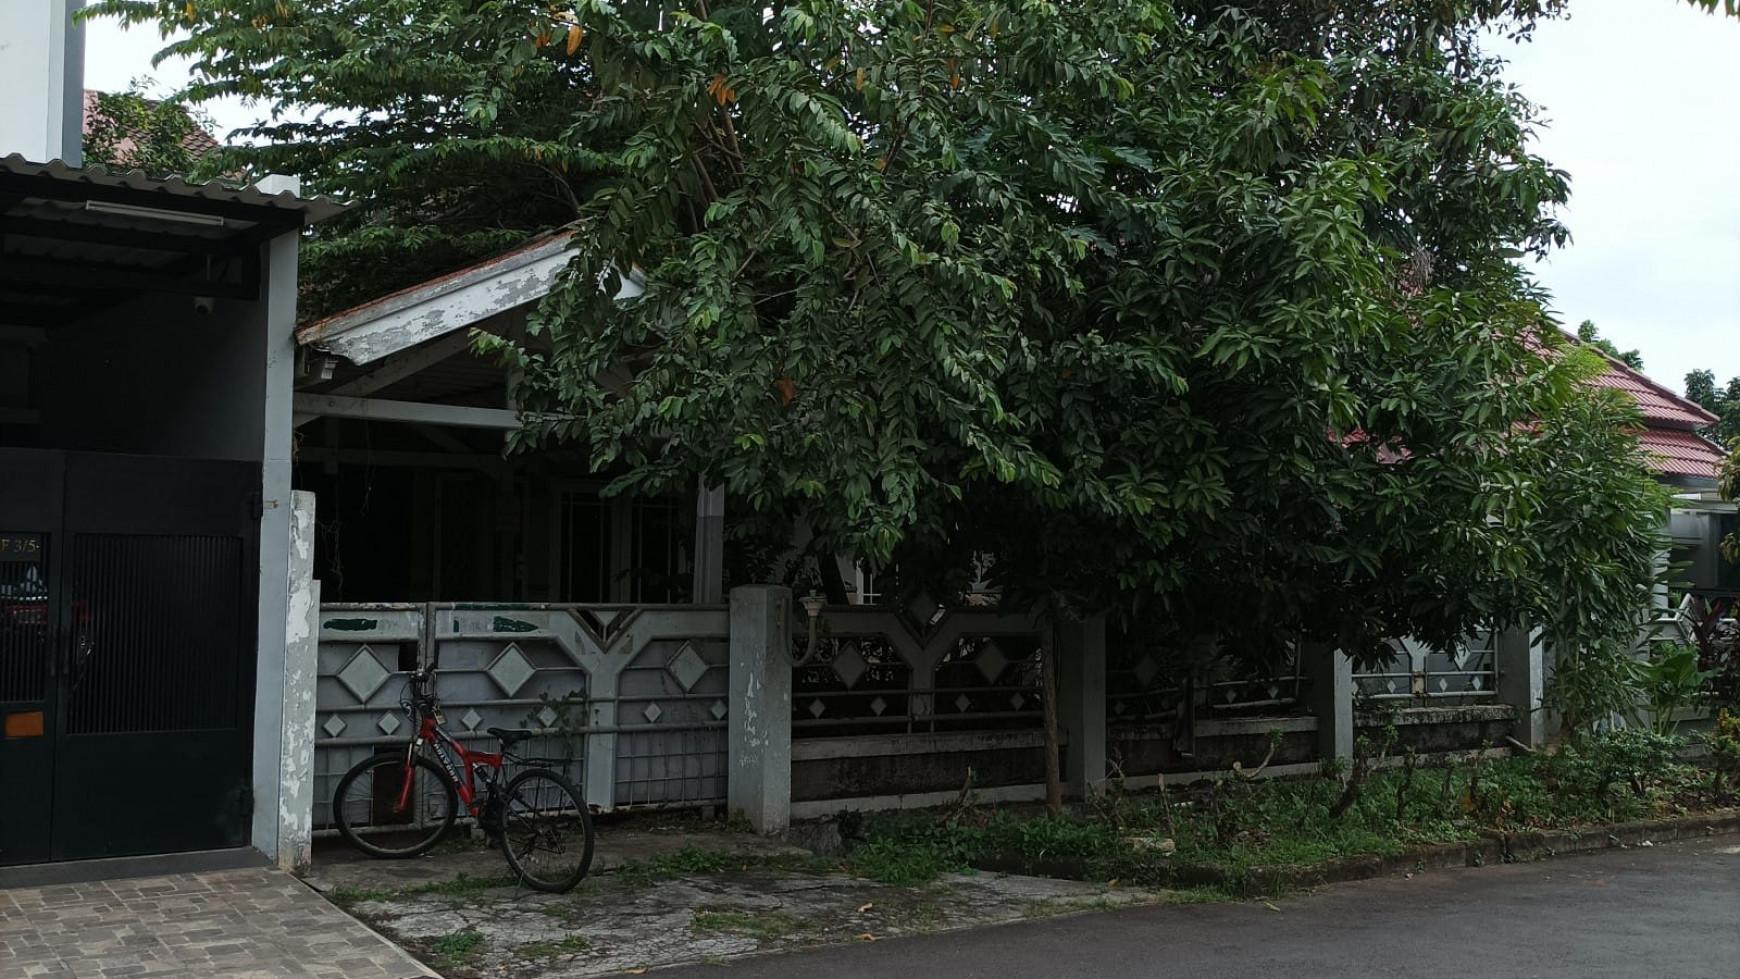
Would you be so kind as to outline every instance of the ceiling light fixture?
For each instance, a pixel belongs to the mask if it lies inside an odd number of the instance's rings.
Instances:
[[[85,203],[85,211],[146,219],[214,227],[222,227],[226,220],[220,216],[184,212],[113,202],[88,199]]]

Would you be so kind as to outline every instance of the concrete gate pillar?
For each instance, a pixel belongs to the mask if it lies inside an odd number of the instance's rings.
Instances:
[[[768,585],[749,585],[732,589],[729,597],[730,619],[730,698],[728,718],[728,776],[727,801],[730,811],[741,811],[757,833],[770,834],[785,829],[790,823],[791,789],[792,594],[788,588]]]
[[[1300,650],[1304,668],[1311,681],[1310,699],[1313,713],[1318,721],[1318,753],[1322,759],[1352,760],[1356,735],[1353,710],[1355,687],[1351,659],[1338,649],[1322,643],[1305,643]]]
[[[1062,750],[1068,793],[1078,797],[1104,790],[1106,776],[1106,666],[1105,621],[1102,616],[1083,621],[1062,623],[1059,628],[1058,667],[1058,720],[1065,743]]]
[[[1550,737],[1548,712],[1544,709],[1545,677],[1545,658],[1543,646],[1526,622],[1502,629],[1494,636],[1494,661],[1498,702],[1512,706],[1517,711],[1516,740],[1531,748],[1546,744]]]

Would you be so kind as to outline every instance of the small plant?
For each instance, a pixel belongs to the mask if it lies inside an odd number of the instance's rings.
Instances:
[[[590,944],[582,935],[571,935],[559,940],[534,942],[520,947],[517,951],[519,957],[536,960],[557,958],[563,955],[576,953],[586,950]]]
[[[1740,716],[1730,712],[1726,707],[1718,711],[1712,729],[1704,734],[1703,739],[1710,753],[1713,791],[1720,794],[1726,791],[1732,780],[1740,781]]]
[[[548,727],[557,737],[562,745],[564,761],[571,762],[584,754],[584,743],[590,724],[587,696],[585,690],[572,690],[554,698],[546,690],[539,694],[540,706],[528,710],[523,723],[535,730],[544,726],[539,714],[547,710],[555,716]]]
[[[722,933],[740,935],[762,941],[771,941],[804,931],[804,924],[802,920],[784,912],[743,909],[698,910],[693,916],[690,928],[697,933]]]
[[[1679,727],[1675,715],[1682,710],[1695,706],[1707,699],[1706,688],[1710,680],[1718,675],[1718,670],[1699,670],[1699,651],[1693,646],[1657,643],[1650,658],[1635,665],[1635,681],[1640,691],[1639,708],[1635,716],[1657,735],[1672,736]]]
[[[1567,745],[1551,760],[1550,771],[1564,787],[1599,798],[1605,798],[1614,786],[1623,784],[1630,789],[1633,797],[1640,800],[1646,796],[1650,781],[1668,774],[1677,767],[1677,751],[1683,744],[1682,740],[1641,728],[1624,728],[1585,738]]]
[[[482,934],[471,928],[436,939],[429,947],[438,968],[449,969],[464,962],[483,951],[486,941]]]

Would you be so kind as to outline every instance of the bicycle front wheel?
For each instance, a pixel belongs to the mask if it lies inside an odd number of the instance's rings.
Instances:
[[[434,847],[455,822],[458,802],[455,786],[444,770],[422,754],[414,757],[414,764],[408,765],[406,751],[377,754],[352,767],[339,781],[333,800],[333,819],[342,837],[362,852],[378,858],[402,858],[420,855]]]
[[[585,799],[565,777],[546,769],[530,769],[515,776],[502,791],[502,825],[499,842],[507,862],[520,881],[534,890],[556,893],[569,891],[588,873],[594,852],[594,831]]]

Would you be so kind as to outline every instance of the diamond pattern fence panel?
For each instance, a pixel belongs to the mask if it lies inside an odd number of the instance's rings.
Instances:
[[[1357,696],[1362,699],[1394,706],[1399,704],[1434,705],[1490,702],[1496,697],[1495,632],[1483,630],[1468,637],[1449,650],[1435,650],[1410,638],[1391,641],[1395,654],[1390,661],[1369,672],[1355,672]]]
[[[822,738],[872,734],[925,734],[950,731],[987,731],[1036,728],[1043,722],[1038,634],[1030,617],[977,609],[949,610],[921,597],[911,607],[899,610],[871,607],[837,607],[824,610],[817,624],[818,636],[815,654],[793,670],[793,737]],[[809,620],[801,618],[793,624],[794,662],[802,660],[809,646]]]
[[[410,670],[433,664],[447,730],[463,743],[491,751],[498,745],[488,728],[530,728],[537,736],[517,746],[515,753],[531,763],[563,771],[596,807],[713,802],[723,800],[728,646],[725,608],[680,606],[448,605],[327,605],[321,611],[315,773],[317,826],[327,827],[335,785],[349,767],[374,752],[405,745],[412,732],[400,705]]]
[[[1229,666],[1194,680],[1168,651],[1118,629],[1107,629],[1107,722],[1112,728],[1174,731],[1191,718],[1202,719],[1266,716],[1285,717],[1307,712],[1309,682],[1295,656],[1260,675],[1248,676]]]

